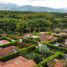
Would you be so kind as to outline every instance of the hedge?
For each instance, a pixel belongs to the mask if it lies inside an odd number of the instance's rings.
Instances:
[[[17,50],[17,52],[9,54],[6,56],[0,57],[0,61],[7,61],[15,57],[19,56],[19,52]]]
[[[6,61],[13,58],[14,57],[18,56],[22,54],[23,56],[25,53],[29,53],[29,52],[34,50],[35,48],[35,46],[33,45],[27,48],[23,48],[18,51],[14,53],[9,54],[6,56],[0,57],[0,61]]]
[[[10,46],[9,45],[11,46],[17,42],[17,41],[7,37],[1,37],[0,39],[5,39],[9,41],[9,43],[7,44],[3,44],[1,45],[0,43],[0,47]]]
[[[43,43],[45,44],[49,47],[53,49],[59,50],[60,51],[64,51],[62,52],[67,53],[67,48],[58,46],[55,46],[51,44],[44,42]]]
[[[45,59],[42,59],[44,60],[40,62],[37,67],[42,67],[43,64],[47,63],[52,60],[56,58],[61,55],[63,54],[59,52],[56,52],[55,54]]]
[[[37,44],[37,41],[32,38],[26,38],[28,39],[23,39],[23,42],[27,43],[36,44]]]
[[[27,53],[32,51],[36,48],[35,47],[33,44],[32,46],[25,48],[23,48],[19,50],[20,54],[25,54],[25,51]]]

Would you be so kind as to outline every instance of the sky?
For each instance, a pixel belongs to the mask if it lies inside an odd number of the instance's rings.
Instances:
[[[0,0],[0,3],[11,3],[15,4],[19,6],[27,5],[38,6],[48,7],[57,8],[67,8],[67,0]]]

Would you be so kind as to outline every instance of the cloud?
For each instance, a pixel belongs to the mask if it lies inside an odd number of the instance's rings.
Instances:
[[[47,1],[45,0],[28,0],[31,1]]]
[[[67,8],[67,0],[0,0],[1,1],[0,4],[2,2],[7,3],[11,3],[16,4],[20,6],[23,5],[27,5],[38,6],[42,6],[55,8]]]

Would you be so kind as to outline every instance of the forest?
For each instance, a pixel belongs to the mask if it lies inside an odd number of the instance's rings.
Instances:
[[[36,32],[47,31],[51,31],[56,28],[58,28],[62,29],[67,28],[67,13],[57,13],[43,12],[23,12],[19,11],[21,12],[17,11],[6,11],[0,10],[0,33],[6,32],[7,33],[23,33]]]

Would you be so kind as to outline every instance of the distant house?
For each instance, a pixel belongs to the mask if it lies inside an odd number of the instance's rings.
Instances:
[[[20,35],[15,38],[17,39],[24,39],[32,37],[32,34],[26,34],[24,35]]]
[[[17,57],[13,59],[3,63],[1,61],[0,67],[35,67],[36,65],[36,63],[32,60],[33,59],[29,60],[21,56],[20,56],[18,57]]]
[[[53,28],[54,33],[61,33],[61,29],[59,28],[55,28],[54,30]]]
[[[44,32],[40,32],[39,40],[40,39],[42,41],[47,40],[47,34]]]
[[[16,51],[16,48],[13,46],[9,46],[11,47],[8,47],[0,49],[0,57],[5,56]]]
[[[61,31],[67,33],[67,29],[65,29],[63,30]]]
[[[6,34],[0,34],[0,37],[8,35]]]
[[[32,37],[32,34],[26,34],[21,37],[24,39]]]

